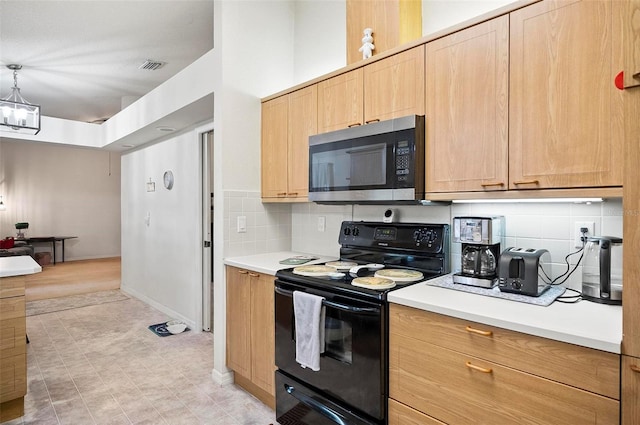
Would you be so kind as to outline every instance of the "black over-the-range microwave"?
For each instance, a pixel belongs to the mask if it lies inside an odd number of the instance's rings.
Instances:
[[[349,128],[317,135],[309,136],[309,200],[321,203],[327,202],[358,203],[415,203],[424,199],[425,159],[425,117],[413,115]]]

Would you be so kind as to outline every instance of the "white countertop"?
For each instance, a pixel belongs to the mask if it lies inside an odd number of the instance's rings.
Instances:
[[[622,332],[622,307],[595,303],[584,300],[574,304],[563,303],[556,301],[545,307],[469,293],[440,287],[430,286],[427,281],[389,292],[388,298],[390,302],[515,331],[619,354],[621,350]]]
[[[280,264],[279,262],[288,258],[303,255],[318,257],[317,259],[303,264],[318,264],[336,260],[338,257],[323,256],[311,254],[285,251],[276,252],[237,257],[224,258],[224,264],[247,269],[257,272],[273,275],[279,270],[295,267],[294,265],[290,265]]]
[[[8,277],[15,276],[38,273],[42,271],[41,267],[31,256],[26,255],[22,256],[18,256],[0,257],[0,277]]]

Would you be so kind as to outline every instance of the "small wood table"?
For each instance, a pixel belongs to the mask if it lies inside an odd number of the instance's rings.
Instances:
[[[51,243],[53,252],[52,256],[54,266],[56,263],[56,242],[61,242],[62,254],[62,262],[66,261],[64,256],[65,248],[65,240],[77,238],[77,236],[43,236],[41,237],[30,237],[19,240],[21,240],[31,244],[34,243]]]

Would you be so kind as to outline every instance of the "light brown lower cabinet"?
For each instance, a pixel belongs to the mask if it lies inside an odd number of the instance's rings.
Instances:
[[[588,363],[601,365],[587,372],[597,376],[600,369],[604,381],[619,382],[619,375],[608,373],[612,368],[619,370],[620,356],[506,330],[501,334],[500,329],[402,306],[391,304],[389,369],[390,395],[389,410],[391,423],[415,423],[478,424],[580,424],[619,425],[620,415],[619,392],[607,397],[575,384],[578,380],[567,383],[567,375],[584,373]],[[545,366],[536,371],[530,367],[536,363],[544,366],[552,356],[560,356],[564,364],[564,370],[554,371]],[[509,351],[513,354],[506,362],[495,353]],[[606,382],[601,388],[606,392],[611,385]],[[567,346],[565,352],[559,344]],[[593,355],[602,357],[594,361]],[[422,423],[419,414],[425,415]],[[438,334],[451,336],[433,337]],[[525,367],[518,367],[519,360]]]
[[[392,399],[389,399],[388,408],[388,424],[391,425],[447,425],[446,424],[398,402]]]
[[[234,371],[234,379],[237,384],[271,407],[275,407],[275,384],[274,380],[275,364],[274,286],[275,276],[230,266],[226,266],[226,287],[227,291],[226,316],[227,348],[226,353],[227,367]]]
[[[633,425],[640,424],[640,359],[638,358],[622,355],[621,373],[622,383],[621,387],[622,397],[622,416],[621,425]]]
[[[26,330],[25,281],[23,276],[0,278],[0,423],[22,416],[24,412],[24,397],[27,392]]]

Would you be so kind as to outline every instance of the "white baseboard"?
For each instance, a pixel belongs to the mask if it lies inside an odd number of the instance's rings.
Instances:
[[[222,373],[215,369],[212,369],[211,375],[214,382],[215,383],[221,386],[232,384],[234,381],[234,376],[232,371],[230,371]]]
[[[134,297],[160,311],[171,317],[169,318],[182,320],[192,331],[197,332],[201,332],[202,330],[196,327],[196,323],[192,320],[188,319],[177,312],[151,299],[145,295],[140,293],[135,290],[124,285],[121,285],[120,290],[125,293]]]

